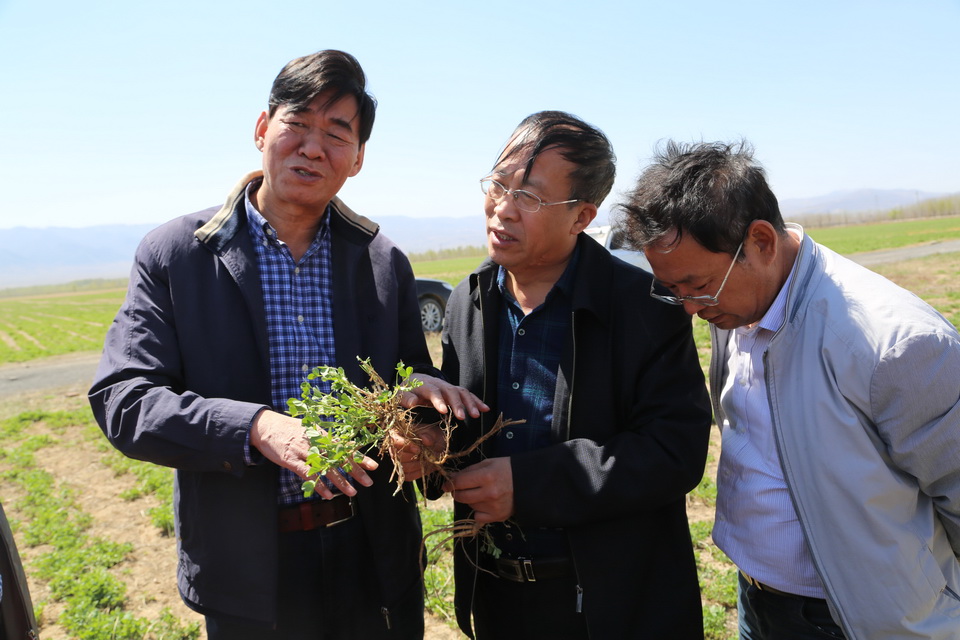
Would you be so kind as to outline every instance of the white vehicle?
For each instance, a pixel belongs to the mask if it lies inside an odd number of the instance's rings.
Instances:
[[[621,236],[609,225],[590,227],[584,230],[587,235],[594,238],[597,242],[604,246],[611,254],[629,263],[652,273],[651,266],[641,251],[635,251],[624,247]]]

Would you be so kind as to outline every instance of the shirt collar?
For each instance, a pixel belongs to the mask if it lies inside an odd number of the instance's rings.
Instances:
[[[548,294],[544,302],[545,304],[558,291],[567,296],[571,296],[574,276],[580,256],[580,249],[579,244],[577,244],[565,269],[561,276]],[[498,265],[497,276],[497,285],[502,295],[513,301],[513,297],[506,285],[506,278],[507,270],[502,266]]]
[[[774,301],[760,321],[756,326],[759,328],[775,332],[783,325],[786,318],[786,310],[788,294],[791,285],[795,275],[797,264],[800,258],[800,253],[798,252],[787,279],[784,283]],[[802,242],[804,233],[801,228],[791,225],[787,228],[787,232],[795,236]]]
[[[256,180],[249,183],[246,188],[244,194],[244,203],[248,221],[257,239],[262,239],[268,237],[279,242],[275,229],[270,224],[267,220],[256,208],[252,202],[251,196],[259,187],[262,181]],[[331,208],[328,204],[325,214],[322,218],[320,226],[318,230],[317,237],[326,237],[329,232],[330,226]]]

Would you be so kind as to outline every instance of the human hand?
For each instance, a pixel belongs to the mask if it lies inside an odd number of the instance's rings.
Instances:
[[[474,512],[474,519],[481,524],[504,521],[514,515],[514,498],[510,457],[498,457],[484,460],[453,474],[443,487],[445,491],[450,492],[455,500],[469,506]]]
[[[392,431],[388,436],[391,440],[391,447],[396,454],[396,461],[401,466],[404,480],[409,481],[416,480],[423,477],[424,473],[432,470],[431,466],[424,464],[423,448],[428,448],[434,455],[434,460],[442,456],[446,447],[446,433],[436,424],[419,426],[416,433],[421,442],[417,443],[403,437]]]
[[[309,450],[309,443],[305,435],[305,430],[299,419],[269,410],[262,410],[253,420],[250,433],[250,444],[269,460],[292,471],[301,478],[306,479],[309,469],[306,460]],[[366,473],[377,468],[378,463],[365,455],[359,464],[354,464],[348,475],[364,486],[371,486],[374,480]],[[358,493],[344,474],[338,470],[332,470],[324,476],[345,495],[352,496]],[[324,499],[330,499],[335,496],[325,483],[318,482],[314,490]]]
[[[489,407],[475,395],[462,387],[453,385],[439,378],[423,374],[413,374],[411,378],[419,380],[422,385],[404,394],[400,403],[407,408],[418,406],[433,406],[440,414],[446,414],[452,410],[454,416],[460,420],[464,420],[468,414],[474,418],[479,417],[481,412],[489,411]]]

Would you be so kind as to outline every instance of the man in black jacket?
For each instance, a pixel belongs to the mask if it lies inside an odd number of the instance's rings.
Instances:
[[[353,56],[337,51],[324,51],[289,62],[274,81],[268,108],[256,122],[254,141],[263,154],[263,170],[244,177],[222,206],[173,220],[150,233],[138,248],[126,300],[110,329],[89,399],[99,424],[113,445],[128,456],[177,468],[175,500],[179,590],[186,604],[205,615],[210,640],[422,638],[423,604],[419,566],[420,522],[411,489],[395,497],[389,460],[366,460],[348,473],[331,472],[318,486],[319,499],[305,500],[300,485],[307,472],[308,443],[299,420],[284,414],[287,398],[300,396],[299,384],[316,365],[341,366],[354,384],[368,384],[356,360],[365,357],[387,378],[400,360],[413,367],[425,383],[408,403],[429,403],[445,413],[449,405],[461,417],[483,408],[467,393],[435,377],[420,324],[414,276],[406,257],[371,221],[352,212],[336,195],[346,180],[360,170],[376,104],[366,90],[364,73]]]
[[[443,339],[443,371],[448,380],[478,394],[493,411],[470,419],[454,432],[453,450],[462,450],[490,429],[497,415],[526,422],[503,429],[445,485],[456,501],[457,518],[472,517],[486,526],[479,539],[456,547],[456,607],[460,627],[472,636],[471,613],[477,637],[502,640],[509,638],[703,638],[700,597],[685,508],[685,496],[703,477],[711,414],[688,317],[649,298],[650,274],[616,259],[582,231],[593,221],[614,180],[614,154],[606,137],[591,125],[563,112],[540,112],[520,123],[488,176],[483,179],[489,259],[455,289],[448,302]]]

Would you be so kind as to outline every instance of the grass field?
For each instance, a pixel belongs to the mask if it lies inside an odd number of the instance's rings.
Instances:
[[[57,355],[79,351],[98,350],[102,348],[104,336],[123,299],[124,289],[113,289],[95,292],[48,294],[25,297],[0,299],[0,362],[22,362],[41,357]]]
[[[71,638],[198,638],[197,617],[179,603],[174,584],[175,543],[170,534],[170,470],[125,459],[106,444],[93,422],[83,397],[54,397],[39,395],[0,403],[0,491],[6,511],[12,517],[46,639]],[[0,298],[0,362],[19,362],[71,352],[99,350],[104,334],[124,297],[121,289]],[[715,472],[719,451],[714,440],[704,480],[687,499],[703,597],[706,637],[710,640],[735,638],[736,570],[709,539],[716,495]],[[925,299],[942,311],[955,325],[960,325],[960,254],[948,254],[876,267],[877,271]],[[860,247],[862,251],[901,245],[904,237],[914,238],[912,243],[960,236],[960,219],[953,219],[845,227],[845,232],[830,238],[838,229],[812,230],[812,235],[833,248]],[[428,572],[429,640],[459,637],[441,622],[450,619],[452,590],[449,563],[450,550],[448,546],[435,554],[436,565]],[[417,276],[440,278],[456,284],[484,258],[480,256],[414,263]],[[693,330],[704,369],[711,349],[706,324],[695,319]],[[443,505],[423,514],[426,529],[449,522],[451,511]],[[439,358],[438,336],[427,336],[434,358]]]
[[[937,218],[899,221],[839,227],[813,228],[806,230],[814,240],[843,255],[922,244],[950,239],[960,238],[960,218],[954,217]]]

